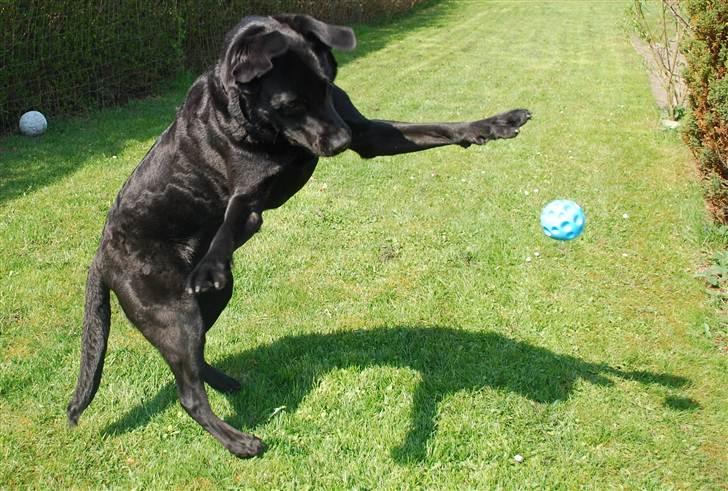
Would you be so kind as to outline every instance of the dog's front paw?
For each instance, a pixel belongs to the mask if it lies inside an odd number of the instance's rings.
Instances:
[[[523,109],[516,109],[486,119],[473,122],[468,124],[461,146],[467,147],[471,144],[483,145],[489,140],[513,138],[518,135],[522,126],[532,118],[530,111]]]
[[[186,286],[187,293],[192,294],[196,294],[208,291],[212,288],[219,290],[226,286],[230,272],[229,262],[222,261],[203,258],[203,260],[197,265],[188,278]]]

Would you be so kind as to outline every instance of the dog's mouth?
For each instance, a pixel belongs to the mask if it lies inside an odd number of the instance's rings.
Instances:
[[[352,138],[351,131],[347,128],[339,128],[338,130],[325,136],[318,136],[303,134],[298,132],[291,134],[284,132],[289,142],[297,146],[303,147],[315,155],[321,157],[331,157],[340,154],[349,148]]]

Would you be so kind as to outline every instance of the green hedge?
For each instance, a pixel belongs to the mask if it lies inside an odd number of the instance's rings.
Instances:
[[[698,160],[700,169],[706,183],[706,198],[715,217],[719,222],[728,223],[728,0],[685,0],[685,7],[689,15],[693,33],[692,39],[686,44],[685,52],[688,63],[686,78],[691,111],[685,131],[685,139]]]
[[[392,15],[406,10],[423,0],[339,0],[323,2],[315,0],[158,0],[154,2],[139,0],[59,0],[51,2],[40,0],[0,0],[0,132],[16,130],[19,116],[29,109],[41,110],[50,119],[91,108],[116,104],[155,92],[163,82],[184,69],[200,72],[214,62],[225,33],[245,15],[281,12],[306,12],[331,22],[354,23]]]

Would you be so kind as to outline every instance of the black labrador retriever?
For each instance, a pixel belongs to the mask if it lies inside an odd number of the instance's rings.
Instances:
[[[244,18],[225,38],[222,54],[215,67],[196,80],[171,126],[162,134],[121,189],[107,216],[100,243],[88,273],[79,380],[66,412],[73,426],[98,391],[110,327],[109,291],[113,289],[126,316],[159,351],[174,372],[181,404],[189,415],[238,457],[250,457],[263,452],[264,444],[254,436],[240,432],[217,417],[210,409],[204,383],[220,391],[235,391],[241,387],[237,381],[206,363],[203,355],[206,335],[232,295],[231,254],[261,228],[263,211],[281,206],[310,179],[319,157],[336,155],[349,148],[365,158],[413,152],[453,143],[464,147],[515,136],[532,115],[522,108],[474,122],[439,124],[418,124],[366,119],[354,106],[345,92],[333,84],[337,68],[331,49],[353,50],[357,40],[349,27],[329,25],[304,14]]]

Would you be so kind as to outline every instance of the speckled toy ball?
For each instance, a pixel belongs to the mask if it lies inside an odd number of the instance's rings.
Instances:
[[[28,111],[21,116],[19,123],[19,128],[22,134],[28,136],[37,136],[43,134],[47,128],[47,121],[44,115],[37,111]]]
[[[545,206],[542,211],[540,221],[543,232],[549,237],[559,240],[573,240],[582,234],[585,224],[585,216],[583,211],[579,205],[573,201],[560,199],[552,201]]]

